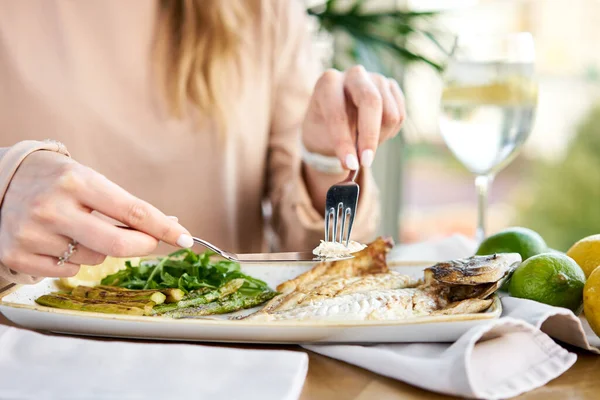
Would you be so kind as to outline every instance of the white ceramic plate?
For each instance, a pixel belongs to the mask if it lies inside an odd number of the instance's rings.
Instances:
[[[106,314],[55,309],[37,305],[34,300],[41,295],[57,290],[56,280],[47,279],[35,285],[17,286],[0,293],[0,311],[14,323],[28,328],[63,333],[94,336],[211,342],[268,343],[309,343],[322,342],[345,343],[412,342],[453,342],[469,329],[499,317],[501,313],[501,304],[497,297],[490,309],[483,313],[445,316],[430,316],[394,321],[364,321],[324,322],[304,321],[260,322],[220,318],[189,320],[177,320],[166,318]],[[257,265],[242,265],[244,272],[265,281],[273,288],[283,281],[290,279],[307,270],[310,266],[297,264]],[[416,277],[421,277],[423,269],[433,263],[402,262],[389,264],[392,270]]]

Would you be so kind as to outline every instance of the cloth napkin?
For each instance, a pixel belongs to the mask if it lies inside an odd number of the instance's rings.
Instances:
[[[310,350],[428,390],[451,395],[472,398],[497,399],[510,398],[544,385],[570,368],[576,361],[577,355],[564,349],[555,340],[570,344],[600,355],[600,340],[592,331],[584,318],[578,318],[570,310],[549,306],[532,301],[505,296],[501,299],[504,313],[501,318],[470,330],[454,343],[425,343],[365,345],[308,345],[304,347]],[[396,247],[390,253],[390,260],[417,260],[439,261],[470,256],[474,253],[475,243],[462,236],[453,236],[448,238],[431,242]]]
[[[19,400],[68,400],[117,399],[121,400],[154,399],[217,399],[296,400],[299,396],[307,373],[308,356],[301,352],[265,350],[252,350],[185,344],[153,344],[134,342],[102,341],[64,337],[50,336],[15,328],[0,326],[0,398]]]

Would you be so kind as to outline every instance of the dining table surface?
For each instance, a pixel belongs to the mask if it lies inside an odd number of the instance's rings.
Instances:
[[[454,397],[429,392],[393,379],[385,377],[355,366],[308,351],[298,346],[266,345],[251,345],[209,344],[203,343],[206,345],[228,347],[278,349],[304,352],[308,354],[309,360],[309,367],[300,400],[359,400],[376,399],[380,400],[411,399],[450,399]],[[577,353],[578,357],[576,364],[559,377],[542,387],[517,397],[518,399],[533,400],[557,400],[561,399],[595,400],[600,398],[600,357],[565,345],[571,351]],[[0,325],[17,326],[7,319],[0,312]],[[90,340],[122,340],[124,339],[96,338]]]

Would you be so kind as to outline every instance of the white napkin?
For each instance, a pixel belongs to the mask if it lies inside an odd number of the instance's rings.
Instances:
[[[50,336],[15,328],[0,326],[0,398],[24,400],[115,399],[123,400],[152,399],[219,399],[296,400],[300,395],[308,367],[308,356],[301,352],[265,350],[248,350],[187,344],[153,344],[129,342],[105,341]]]
[[[304,346],[309,350],[356,365],[380,374],[400,380],[427,390],[464,397],[492,399],[509,398],[542,386],[563,373],[575,363],[577,357],[554,342],[551,337],[599,354],[600,340],[591,330],[584,318],[578,318],[569,310],[545,305],[527,300],[505,297],[502,299],[503,315],[500,319],[472,329],[453,344],[440,343],[387,344],[369,346],[347,345],[316,345]],[[462,236],[454,236],[447,239],[395,248],[390,254],[391,260],[421,260],[438,261],[469,256],[474,253],[475,244]]]

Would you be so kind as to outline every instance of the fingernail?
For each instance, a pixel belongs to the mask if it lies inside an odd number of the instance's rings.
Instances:
[[[358,160],[356,156],[352,154],[349,154],[346,156],[345,163],[348,169],[353,170],[355,170],[359,168]]]
[[[177,222],[178,221],[178,217],[174,216],[168,216],[166,217]]]
[[[190,235],[186,234],[181,234],[178,239],[176,244],[183,248],[188,248],[192,247],[194,243],[193,239]]]
[[[374,159],[374,154],[373,150],[368,149],[363,151],[361,157],[361,162],[362,166],[367,168],[371,167],[372,164]]]

